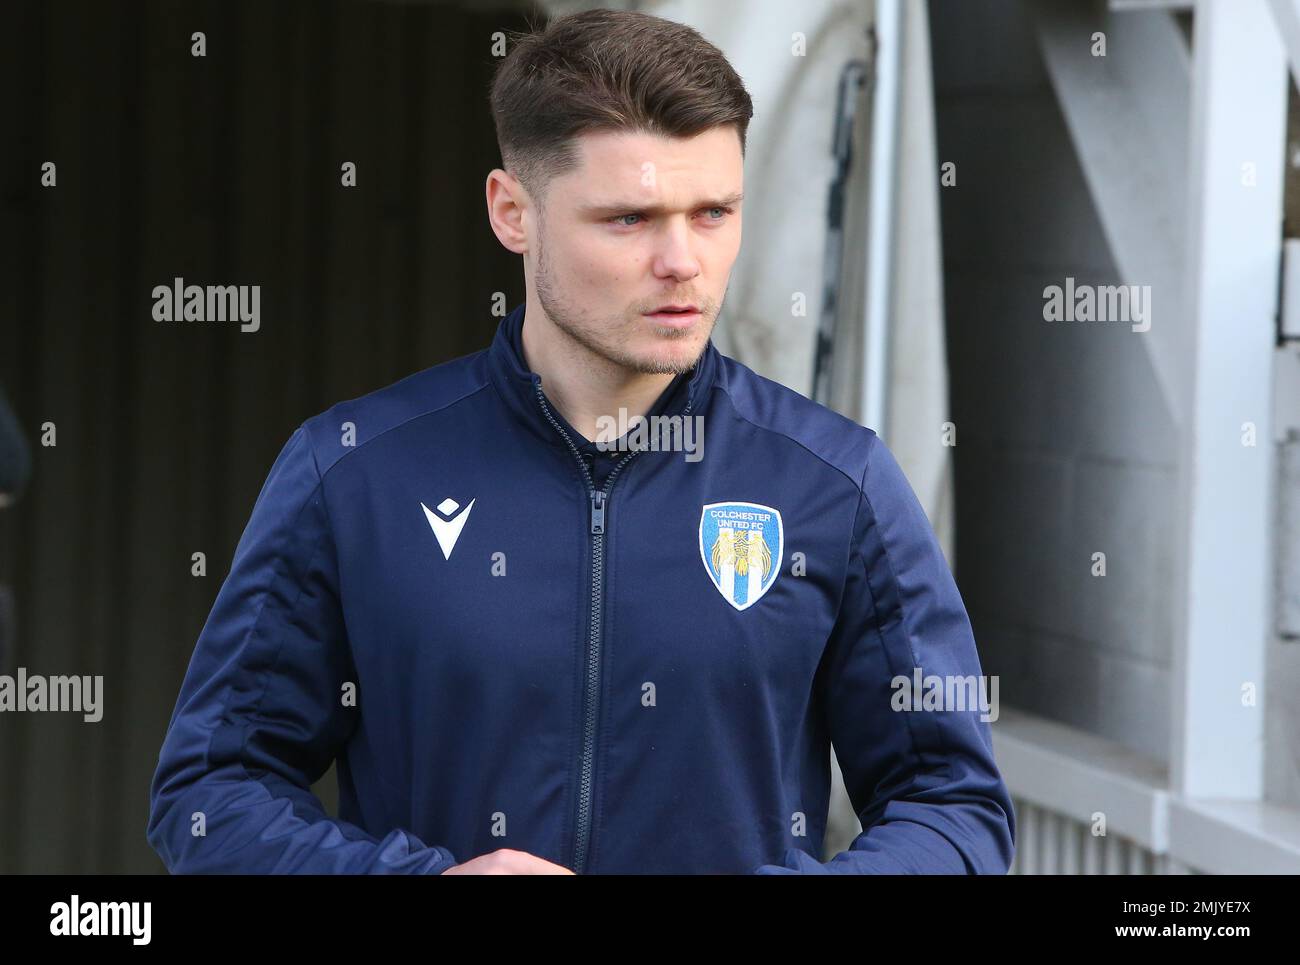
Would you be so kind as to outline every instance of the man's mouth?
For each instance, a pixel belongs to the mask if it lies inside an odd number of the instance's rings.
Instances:
[[[700,316],[700,312],[697,306],[689,304],[685,305],[670,305],[662,306],[644,315],[659,324],[677,327],[686,327],[695,322]]]

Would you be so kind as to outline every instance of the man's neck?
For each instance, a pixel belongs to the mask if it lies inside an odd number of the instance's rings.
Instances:
[[[619,420],[619,409],[626,409],[626,420],[646,415],[675,376],[671,373],[641,373],[628,370],[594,354],[570,338],[544,318],[531,323],[526,312],[522,333],[524,363],[530,370],[540,375],[546,397],[584,438],[590,441],[596,440],[600,432],[597,420],[603,416]],[[546,326],[553,337],[538,336],[540,326]]]

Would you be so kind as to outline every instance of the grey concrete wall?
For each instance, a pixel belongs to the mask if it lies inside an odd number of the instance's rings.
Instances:
[[[1173,517],[1175,431],[1138,334],[1122,323],[1044,321],[1044,288],[1049,285],[1141,283],[1118,277],[1041,59],[1030,19],[1016,0],[931,0],[939,160],[957,163],[957,184],[941,190],[952,419],[957,424],[956,471],[957,510],[956,573],[975,628],[985,672],[1000,675],[1001,700],[1118,742],[1159,759],[1167,758],[1170,726],[1171,560],[1178,521]],[[1093,552],[1106,553],[1106,576],[1091,575]]]

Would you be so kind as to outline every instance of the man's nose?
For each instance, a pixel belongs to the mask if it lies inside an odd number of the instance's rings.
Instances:
[[[688,280],[700,274],[699,261],[693,250],[689,223],[684,220],[672,220],[660,237],[655,258],[655,273],[660,276],[672,275],[681,280]]]

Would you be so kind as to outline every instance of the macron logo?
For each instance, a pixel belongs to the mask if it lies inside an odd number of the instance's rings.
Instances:
[[[447,498],[436,506],[439,515],[420,502],[445,558],[449,560],[450,556],[467,520],[474,503],[473,499],[459,515],[453,516],[460,507],[454,500]]]

